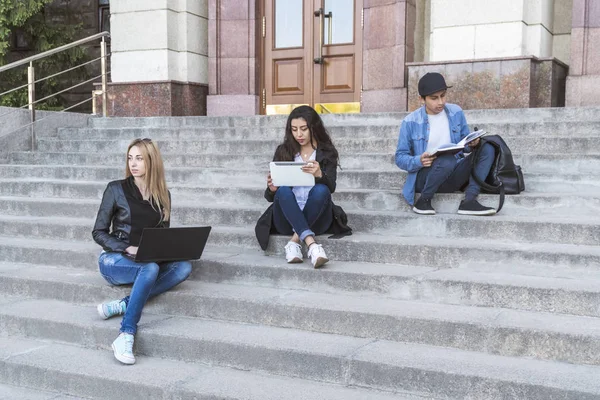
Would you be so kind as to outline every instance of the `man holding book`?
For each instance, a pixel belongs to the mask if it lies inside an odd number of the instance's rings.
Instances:
[[[492,145],[486,143],[479,153],[477,160],[470,154],[472,150],[479,146],[481,133],[470,134],[466,119],[462,110],[458,105],[446,103],[447,86],[444,77],[438,73],[427,73],[419,80],[418,89],[424,105],[407,116],[402,122],[395,157],[396,165],[401,169],[406,170],[408,174],[403,190],[403,194],[408,203],[413,206],[413,211],[419,214],[434,215],[435,211],[431,203],[435,193],[451,193],[465,188],[465,198],[461,202],[457,213],[468,215],[492,215],[496,213],[496,209],[482,205],[476,200],[480,192],[480,187],[471,175],[471,171],[483,182],[487,176],[494,161],[495,151]],[[415,203],[415,193],[422,193]]]

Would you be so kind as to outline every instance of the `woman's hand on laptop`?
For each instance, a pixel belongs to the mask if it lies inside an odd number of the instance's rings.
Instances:
[[[321,178],[322,176],[322,172],[319,163],[316,161],[311,161],[306,164],[306,165],[302,166],[302,168],[303,172],[308,173],[312,175],[316,178]]]
[[[124,250],[128,254],[132,255],[136,255],[138,250],[138,247],[136,246],[130,246]]]
[[[267,182],[269,190],[273,193],[275,193],[277,191],[278,187],[274,186],[271,178],[271,174],[269,172]]]

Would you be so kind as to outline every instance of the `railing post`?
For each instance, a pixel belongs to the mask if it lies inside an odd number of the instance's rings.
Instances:
[[[36,151],[35,132],[35,72],[32,61],[28,68],[28,107],[30,111],[30,118],[31,126],[30,124],[31,138],[31,145],[32,151]]]
[[[103,117],[107,117],[107,85],[106,56],[107,54],[105,37],[103,36],[101,40],[101,63],[102,85],[102,109]]]

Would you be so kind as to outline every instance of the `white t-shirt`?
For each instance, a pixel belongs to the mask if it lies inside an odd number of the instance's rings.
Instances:
[[[310,190],[314,187],[311,186],[301,186],[297,187],[293,187],[292,190],[296,198],[298,206],[303,210],[307,201]],[[304,162],[299,152],[295,157],[294,161],[299,162]],[[309,160],[316,160],[316,150],[315,149],[309,158]]]
[[[438,148],[443,145],[451,143],[450,131],[449,126],[449,121],[445,110],[442,110],[442,112],[433,115],[427,114],[430,129],[429,134],[429,139],[427,147],[425,152],[430,152]]]

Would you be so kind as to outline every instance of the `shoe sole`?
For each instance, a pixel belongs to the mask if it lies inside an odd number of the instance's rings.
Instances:
[[[422,210],[415,207],[414,206],[412,210],[416,213],[422,215],[434,215],[436,214],[435,210]]]
[[[315,265],[314,263],[314,268],[317,269],[321,267],[330,260],[327,259],[329,258],[318,257],[320,258],[317,258]]]
[[[114,345],[111,345],[111,346],[113,350],[114,357],[120,362],[127,365],[131,365],[135,364],[135,359],[124,357],[117,352]]]
[[[487,216],[496,215],[496,210],[491,209],[493,210],[478,211],[474,211],[458,210],[457,214],[464,215],[485,216]]]
[[[110,318],[109,317],[105,315],[103,309],[103,305],[101,304],[97,306],[97,311],[101,318],[106,320],[106,319]]]
[[[287,260],[288,263],[301,263],[304,261],[300,258],[296,257],[291,260]]]

